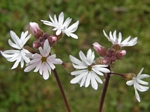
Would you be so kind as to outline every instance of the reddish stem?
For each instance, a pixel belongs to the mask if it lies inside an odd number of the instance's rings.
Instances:
[[[110,76],[112,74],[108,73],[106,79],[105,83],[104,84],[103,92],[102,93],[99,107],[99,111],[97,112],[102,112],[104,102],[107,90],[109,82]]]
[[[67,112],[71,112],[71,111],[66,98],[62,85],[58,76],[58,74],[55,68],[53,71],[58,85],[62,96],[64,102],[67,110]]]

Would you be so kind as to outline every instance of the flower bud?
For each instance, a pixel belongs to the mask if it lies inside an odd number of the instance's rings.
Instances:
[[[38,49],[41,45],[41,43],[37,41],[34,41],[33,44],[33,48]]]
[[[57,40],[61,39],[64,35],[62,32],[58,35],[56,35],[56,31],[54,31],[53,35],[57,37]]]
[[[74,71],[74,66],[73,68],[72,63],[67,62],[69,63],[64,63],[62,64],[66,71],[69,73],[73,71]]]
[[[47,38],[51,36],[47,33],[42,33],[44,34],[40,37],[39,37],[38,41],[41,45],[42,46],[43,46],[46,39],[49,39]]]
[[[53,46],[57,41],[57,37],[55,36],[49,36],[48,39],[50,46]]]
[[[103,59],[100,57],[96,59],[95,62],[97,64],[103,64]]]
[[[133,73],[128,73],[121,75],[121,76],[127,80],[132,80],[134,76],[135,77],[137,76]]]
[[[30,25],[30,29],[33,34],[34,34],[35,38],[37,38],[37,39],[43,35],[43,31],[39,28],[39,25],[35,22],[31,22],[29,23]]]
[[[114,44],[112,48],[116,51],[120,50],[121,48],[122,47],[118,44]]]
[[[104,57],[106,54],[106,49],[98,43],[96,42],[92,44],[94,45],[93,46],[96,51],[100,56]]]
[[[40,37],[44,40],[46,40],[50,35],[47,33],[43,33],[42,37]]]
[[[116,60],[116,56],[111,56],[110,60],[111,58],[111,62],[115,62]]]
[[[28,50],[30,53],[35,53],[31,47],[29,46],[24,46],[24,49]]]
[[[115,49],[113,48],[109,48],[108,51],[108,53],[113,54],[115,53]]]
[[[108,57],[104,57],[103,62],[105,64],[110,64],[111,63],[111,59]]]
[[[124,57],[126,53],[126,50],[119,50],[118,52],[117,50],[116,57],[118,59],[120,59]]]

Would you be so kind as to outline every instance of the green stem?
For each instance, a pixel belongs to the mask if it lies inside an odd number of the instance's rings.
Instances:
[[[64,102],[67,110],[67,112],[71,112],[71,111],[66,98],[62,85],[58,76],[58,74],[55,68],[53,71],[58,85],[62,96]]]

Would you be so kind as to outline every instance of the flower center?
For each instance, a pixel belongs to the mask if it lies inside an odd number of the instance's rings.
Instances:
[[[42,59],[42,62],[46,62],[47,57],[46,59],[46,57],[42,57],[41,61]]]
[[[92,71],[92,66],[88,66],[88,71]]]

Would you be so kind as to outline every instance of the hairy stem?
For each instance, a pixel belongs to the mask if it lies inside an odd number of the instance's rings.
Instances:
[[[104,87],[102,93],[100,101],[99,110],[98,112],[102,112],[104,101],[106,94],[109,82],[110,77],[110,73],[108,73],[106,79],[105,84],[104,82]]]
[[[64,102],[67,110],[67,112],[71,112],[71,111],[66,98],[62,85],[58,76],[58,74],[55,68],[53,71],[58,85],[62,96]]]

